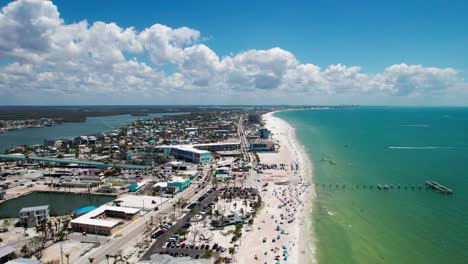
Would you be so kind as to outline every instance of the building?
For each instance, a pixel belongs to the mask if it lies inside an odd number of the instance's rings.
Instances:
[[[155,184],[154,184],[152,189],[154,190],[152,191],[159,192],[161,195],[162,193],[169,194],[175,194],[178,190],[178,188],[174,186],[168,186],[168,183],[166,182],[159,182]]]
[[[15,254],[15,248],[12,247],[8,245],[2,244],[0,242],[0,263],[4,263],[13,258],[14,258]]]
[[[92,234],[111,235],[122,226],[123,226],[126,221],[132,221],[140,217],[140,209],[117,206],[104,205],[100,207],[70,221],[72,229],[76,232],[86,232]]]
[[[173,177],[172,180],[167,183],[167,186],[170,187],[176,187],[179,192],[181,192],[186,189],[190,186],[190,178],[185,178],[185,179],[181,177]]]
[[[252,112],[254,113],[249,113],[248,116],[248,122],[251,123],[260,123],[261,121],[261,114],[257,113],[258,112]]]
[[[229,151],[236,150],[240,149],[240,142],[218,142],[220,143],[216,143],[196,144],[192,146],[197,149],[210,151],[212,152],[225,151]]]
[[[11,260],[5,263],[8,264],[40,264],[42,263],[38,260],[23,258],[16,258],[18,259]]]
[[[251,142],[249,147],[250,151],[274,151],[275,149],[275,144],[273,141],[269,140],[255,140]]]
[[[158,255],[160,254],[155,254],[150,256],[150,260],[137,262],[140,264],[158,264],[162,263],[167,264],[209,264],[213,262],[209,259],[194,259],[190,257],[174,257],[166,254]]]
[[[260,138],[264,139],[268,139],[270,136],[270,131],[268,129],[264,128],[260,128],[258,132]]]
[[[94,206],[85,206],[87,207],[82,207],[77,209],[72,212],[72,217],[75,218],[79,217],[80,216],[90,212],[98,208]]]
[[[19,213],[20,225],[27,228],[34,227],[41,224],[43,221],[47,221],[49,217],[49,205],[46,205],[42,206],[30,207],[22,208]]]
[[[209,151],[197,149],[190,145],[178,145],[174,147],[173,146],[170,153],[176,158],[196,163],[210,163],[211,161],[211,152]]]

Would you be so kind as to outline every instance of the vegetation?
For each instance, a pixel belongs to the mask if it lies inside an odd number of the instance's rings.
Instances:
[[[205,252],[202,256],[202,258],[204,258],[209,259],[213,257],[213,250],[210,249],[206,251]]]

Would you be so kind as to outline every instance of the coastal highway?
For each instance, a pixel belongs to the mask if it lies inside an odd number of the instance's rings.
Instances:
[[[239,121],[238,124],[238,136],[240,141],[242,154],[243,155],[243,159],[248,162],[250,161],[250,157],[248,151],[248,144],[247,140],[245,136],[245,133],[243,129],[243,115],[240,115]]]
[[[150,212],[131,223],[126,226],[110,239],[99,247],[92,250],[83,256],[82,256],[74,263],[81,264],[89,264],[88,258],[94,258],[94,263],[106,263],[105,254],[114,254],[119,252],[134,245],[144,237],[142,235],[146,228],[146,222],[150,220],[152,215],[155,220],[158,215],[163,216],[167,215],[173,212],[173,208],[172,204],[180,198],[182,198],[189,202],[193,201],[205,193],[210,186],[208,181],[204,188],[198,188],[198,184],[194,183],[187,189],[181,193],[178,194],[172,199],[159,206],[159,210]],[[207,172],[206,177],[209,178],[211,172]],[[198,194],[194,193],[198,190]]]

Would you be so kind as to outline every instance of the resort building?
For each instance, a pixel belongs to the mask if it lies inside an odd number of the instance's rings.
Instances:
[[[123,226],[124,222],[128,221],[132,221],[140,217],[140,209],[117,206],[112,206],[104,205],[100,207],[70,221],[72,229],[76,232],[86,232],[92,234],[108,235],[112,235],[119,227]]]
[[[176,147],[172,147],[171,151],[171,155],[172,155],[177,158],[180,159],[196,163],[210,163],[211,161],[211,152],[205,150],[201,150],[189,145],[177,145]]]
[[[250,151],[274,151],[275,149],[275,144],[273,141],[269,140],[255,140],[250,143],[250,148],[249,146]]]
[[[260,138],[264,139],[268,139],[270,136],[270,131],[268,129],[264,128],[260,128],[258,132]]]
[[[192,146],[197,149],[210,151],[212,152],[225,151],[229,151],[236,150],[240,149],[240,142],[221,142],[220,143],[216,143],[196,144]]]
[[[261,114],[255,112],[253,113],[249,113],[248,116],[248,122],[251,123],[260,123],[261,121]]]
[[[45,205],[43,206],[29,207],[23,208],[20,210],[19,215],[20,225],[27,228],[34,227],[41,224],[44,220],[46,222],[49,217],[49,205]]]
[[[198,163],[211,163],[211,152],[226,151],[232,151],[240,149],[240,142],[226,142],[224,143],[209,143],[205,144],[183,145],[166,145],[155,147],[159,149],[165,152],[164,153],[172,155],[176,158],[191,162]]]

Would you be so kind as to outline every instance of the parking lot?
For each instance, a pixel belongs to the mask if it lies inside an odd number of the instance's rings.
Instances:
[[[205,254],[208,249],[213,249],[214,244],[208,245],[209,244],[197,245],[189,245],[186,242],[184,247],[183,245],[182,247],[183,241],[176,241],[179,243],[170,243],[169,248],[168,245],[169,239],[179,232],[182,228],[186,227],[190,220],[197,212],[197,210],[192,210],[205,207],[215,199],[219,194],[221,190],[214,190],[210,193],[208,193],[204,199],[198,202],[196,206],[174,225],[172,226],[165,232],[160,235],[146,253],[143,255],[142,260],[149,260],[151,255],[156,254],[167,254],[178,257],[185,256],[189,256],[195,258],[199,258]],[[222,249],[221,248],[217,250],[213,250],[215,255],[220,253]]]

